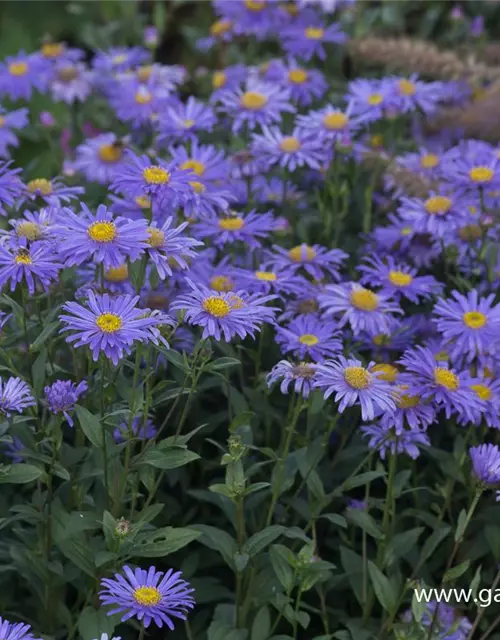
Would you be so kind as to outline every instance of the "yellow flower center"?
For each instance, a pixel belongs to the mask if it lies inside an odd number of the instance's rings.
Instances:
[[[399,81],[399,89],[401,94],[405,96],[411,96],[415,94],[416,92],[416,85],[411,81],[404,79]]]
[[[362,367],[356,366],[351,367],[347,367],[344,371],[344,377],[347,383],[352,387],[359,390],[366,389],[369,385],[371,380],[371,376],[369,371]]]
[[[482,166],[472,168],[469,172],[469,176],[472,181],[478,183],[487,183],[491,181],[494,176],[494,172],[492,168]]]
[[[215,90],[216,89],[223,87],[226,83],[227,79],[226,73],[222,71],[215,71],[212,77],[212,86]]]
[[[411,395],[403,393],[399,393],[396,399],[396,403],[398,407],[404,409],[412,408],[416,406],[420,403],[420,396],[416,395]],[[401,385],[397,388],[400,392],[408,389],[408,385]]]
[[[377,377],[382,380],[390,382],[394,382],[397,378],[399,374],[399,370],[394,366],[390,364],[385,363],[381,363],[373,366],[372,370],[375,372],[380,372]]]
[[[245,0],[244,4],[247,9],[251,11],[258,12],[262,11],[264,8],[266,4],[266,2],[262,0]]]
[[[452,200],[445,196],[438,195],[430,197],[426,200],[424,205],[426,210],[428,214],[433,215],[443,215],[447,213],[450,209],[452,205]]]
[[[436,384],[437,384],[447,389],[452,391],[456,391],[459,387],[459,380],[457,376],[451,371],[448,369],[439,367],[434,369],[434,377]]]
[[[29,68],[27,62],[13,62],[8,65],[8,70],[11,75],[18,77],[23,76],[27,73]]]
[[[59,43],[48,42],[41,45],[40,51],[45,58],[57,58],[62,54],[63,50],[63,44]]]
[[[183,170],[189,170],[196,174],[196,175],[201,177],[205,172],[206,168],[204,163],[195,159],[191,159],[186,161],[179,167]]]
[[[478,239],[482,237],[482,228],[478,225],[470,224],[472,225],[467,225],[459,229],[459,235],[462,240],[470,242]]]
[[[315,249],[307,245],[299,245],[289,250],[288,254],[289,258],[295,262],[309,261],[314,259],[316,257],[316,253]]]
[[[435,354],[435,359],[440,362],[443,361],[447,362],[448,360],[449,362],[449,357],[448,353],[444,350],[441,350]]]
[[[25,237],[30,241],[34,241],[38,239],[42,236],[42,231],[40,227],[37,223],[26,221],[24,221],[19,223],[16,227],[16,232],[18,236]]]
[[[376,310],[379,305],[379,299],[377,295],[373,292],[365,288],[359,288],[355,289],[351,292],[350,299],[351,304],[358,309],[371,312]]]
[[[327,129],[332,130],[343,130],[348,123],[348,116],[340,112],[335,113],[329,113],[324,116],[323,120],[323,124]]]
[[[232,291],[234,286],[232,281],[229,277],[220,275],[219,276],[215,276],[211,278],[210,283],[210,287],[214,290],[220,292],[227,292]]]
[[[150,104],[153,98],[152,93],[147,90],[141,90],[136,92],[134,98],[136,103],[139,104]]]
[[[200,194],[204,192],[205,192],[206,188],[204,184],[200,182],[196,181],[190,181],[189,183],[195,193]]]
[[[242,298],[236,295],[231,295],[230,297],[231,305],[231,309],[241,309],[245,307],[245,303]]]
[[[123,324],[121,318],[116,314],[107,312],[98,316],[96,320],[96,324],[100,330],[106,333],[114,333],[120,330]]]
[[[254,110],[259,110],[267,104],[268,100],[267,96],[264,95],[258,92],[250,91],[244,93],[241,97],[240,102],[243,107],[247,109]]]
[[[116,65],[123,64],[125,61],[126,63],[127,58],[125,54],[117,54],[119,55],[115,55],[112,59],[112,63]]]
[[[118,267],[112,267],[108,269],[105,273],[105,279],[111,282],[123,282],[127,280],[128,276],[128,268],[126,264],[123,264]]]
[[[420,159],[420,167],[427,169],[435,168],[439,164],[440,160],[439,156],[435,154],[429,153],[431,154],[424,154]]]
[[[157,228],[153,227],[148,227],[147,231],[148,231],[149,236],[147,241],[149,245],[153,248],[158,248],[163,246],[165,239],[165,235],[163,231]]]
[[[31,193],[35,193],[39,192],[42,195],[46,196],[52,194],[52,185],[50,181],[42,178],[38,178],[30,181],[27,185],[28,191]]]
[[[285,152],[290,153],[295,152],[300,149],[301,145],[300,141],[296,138],[292,136],[284,137],[280,145],[280,149]]]
[[[105,144],[100,146],[99,151],[99,156],[100,160],[106,163],[116,163],[121,159],[122,155],[122,149],[120,145],[114,144]]]
[[[167,170],[157,166],[150,166],[145,168],[143,172],[143,176],[145,180],[148,184],[154,184],[159,185],[168,183],[170,178],[170,174]]]
[[[79,72],[77,68],[73,66],[65,66],[67,67],[60,68],[57,73],[59,80],[64,83],[68,83],[71,82],[77,78],[79,74]]]
[[[137,196],[135,199],[136,204],[141,208],[145,209],[150,207],[151,205],[151,199],[146,196]]]
[[[308,78],[308,74],[306,70],[299,68],[289,71],[288,76],[289,81],[295,84],[302,84],[306,82]]]
[[[4,126],[5,122],[5,117],[0,115],[0,128],[2,128]]]
[[[134,589],[133,595],[135,600],[138,604],[143,606],[150,607],[157,605],[161,601],[162,597],[161,593],[157,588],[153,587],[142,586]]]
[[[319,338],[315,335],[311,334],[304,334],[299,337],[299,342],[307,346],[313,346],[315,345],[319,342]]]
[[[17,253],[16,257],[15,258],[15,262],[18,264],[25,264],[27,265],[32,264],[32,260],[29,253],[26,249],[20,249]]]
[[[408,226],[404,226],[400,231],[400,232],[402,236],[406,236],[410,235],[413,231],[412,227]]]
[[[383,97],[380,93],[375,93],[368,96],[367,103],[372,106],[376,106],[380,105],[383,101]]]
[[[491,400],[492,396],[492,391],[488,386],[481,384],[475,384],[471,385],[471,389],[476,392],[477,396],[483,401],[487,401]]]
[[[259,280],[267,282],[273,282],[277,280],[277,276],[276,273],[272,272],[262,271],[256,271],[255,273],[255,277]]]
[[[222,318],[227,316],[231,311],[231,307],[228,302],[224,299],[220,297],[215,296],[211,296],[202,301],[204,302],[202,304],[204,310],[211,315],[217,318]]]
[[[404,287],[408,286],[412,283],[413,279],[412,275],[399,271],[395,270],[391,270],[388,275],[390,282],[394,285],[400,287]]]
[[[226,218],[219,220],[218,224],[219,228],[228,231],[236,231],[241,229],[244,225],[244,220],[239,217],[229,217],[231,218]]]
[[[324,29],[319,27],[309,27],[305,29],[304,33],[306,37],[307,38],[311,40],[320,40],[323,38],[324,34]]]
[[[137,76],[138,80],[142,83],[147,82],[151,77],[153,71],[153,67],[150,65],[144,65],[146,66],[139,67],[137,70]]]
[[[466,312],[463,316],[463,320],[467,327],[474,329],[479,329],[483,327],[487,323],[487,319],[486,315],[481,312],[475,311]]]
[[[376,134],[371,136],[370,141],[371,148],[378,149],[382,147],[384,142],[383,135],[379,134]]]
[[[195,120],[191,119],[186,119],[183,121],[183,125],[185,129],[188,129],[194,126],[195,124]]]
[[[220,19],[213,23],[210,28],[210,34],[215,37],[223,35],[229,31],[232,27],[232,21],[225,19]]]
[[[116,227],[114,223],[110,222],[96,222],[91,224],[87,231],[88,235],[93,241],[101,243],[109,243],[113,241],[117,236]]]

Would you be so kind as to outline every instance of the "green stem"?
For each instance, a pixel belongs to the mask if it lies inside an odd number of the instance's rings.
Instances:
[[[236,505],[236,528],[238,548],[240,552],[245,540],[244,504],[244,498],[239,495]],[[243,576],[242,571],[237,570],[236,577],[236,628],[242,628],[244,623],[243,617],[242,596],[242,582]]]
[[[106,494],[106,505],[109,501],[109,477],[108,462],[107,443],[106,432],[104,424],[105,401],[104,392],[105,371],[106,365],[105,357],[101,355],[100,378],[100,418],[101,422],[102,444],[104,463],[104,482]]]

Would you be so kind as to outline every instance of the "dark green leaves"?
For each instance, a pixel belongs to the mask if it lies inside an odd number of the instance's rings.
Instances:
[[[86,408],[79,405],[75,405],[75,410],[81,427],[89,441],[95,446],[102,447],[103,440],[102,429],[99,418],[88,411]]]

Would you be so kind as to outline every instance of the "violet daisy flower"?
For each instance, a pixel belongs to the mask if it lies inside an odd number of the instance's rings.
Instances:
[[[385,459],[388,450],[394,455],[403,453],[415,460],[420,454],[420,448],[430,446],[430,442],[429,438],[425,432],[416,430],[403,430],[397,433],[390,428],[382,424],[361,426],[361,431],[364,436],[368,436],[369,440],[368,444],[371,449],[377,449],[381,459]]]
[[[251,293],[260,293],[265,294],[274,293],[281,297],[292,294],[299,295],[310,289],[312,291],[313,287],[305,278],[281,271],[275,271],[267,270],[262,266],[254,271],[243,269],[239,269],[237,272],[238,277],[241,282],[243,287]]]
[[[345,252],[339,249],[333,249],[329,250],[321,245],[312,245],[302,244],[287,250],[277,245],[273,245],[274,254],[268,254],[266,262],[266,267],[275,270],[281,270],[286,271],[294,275],[300,273],[305,273],[316,280],[321,280],[324,278],[329,278],[335,280],[340,280],[340,275],[338,269],[341,265],[342,261],[349,256]]]
[[[390,314],[401,314],[402,312],[398,304],[387,296],[379,292],[376,293],[353,282],[336,285],[327,285],[323,293],[318,296],[318,301],[326,316],[340,316],[338,321],[341,328],[348,323],[355,335],[365,332],[372,336],[379,334],[390,334],[396,319]]]
[[[26,448],[23,442],[18,438],[14,436],[11,442],[6,442],[2,443],[2,454],[11,459],[13,463],[21,463],[25,461],[25,457],[21,452]],[[1,632],[1,621],[0,623],[0,634]]]
[[[49,241],[54,240],[54,232],[56,220],[56,215],[61,215],[61,211],[66,212],[66,208],[61,209],[49,207],[33,212],[25,210],[22,218],[17,218],[9,220],[9,224],[13,227],[9,240],[12,246],[25,246],[26,243]]]
[[[351,103],[344,111],[329,104],[319,110],[311,111],[307,114],[297,116],[297,124],[312,135],[318,136],[322,139],[333,142],[337,141],[342,142],[354,132],[361,124],[359,119],[351,116]]]
[[[439,361],[430,349],[419,346],[405,352],[399,363],[405,366],[407,372],[401,375],[401,379],[409,385],[408,394],[420,396],[424,402],[429,401],[434,402],[437,408],[442,408],[447,418],[456,413],[472,421],[479,410],[484,409],[484,405],[478,396],[470,387],[470,376],[465,372],[459,373],[449,368],[446,362]]]
[[[266,377],[267,385],[270,387],[281,380],[280,389],[281,393],[287,394],[291,384],[294,392],[307,398],[313,390],[318,364],[307,362],[292,363],[283,359],[277,363]]]
[[[470,387],[477,395],[484,405],[481,409],[477,411],[474,418],[471,422],[478,426],[483,422],[489,428],[500,429],[500,380],[494,380],[486,378],[474,380]]]
[[[251,131],[258,126],[268,125],[280,122],[283,112],[293,113],[295,109],[289,102],[290,92],[275,85],[252,80],[247,81],[245,89],[229,90],[223,92],[220,97],[221,105],[220,110],[232,117],[232,132],[237,133],[246,125]]]
[[[0,288],[4,286],[10,281],[10,288],[13,292],[17,285],[24,280],[28,288],[30,295],[34,294],[36,286],[41,285],[46,291],[53,280],[57,279],[59,271],[63,265],[57,261],[57,257],[52,247],[45,242],[33,242],[29,247],[26,238],[20,238],[17,244],[0,244]]]
[[[113,437],[115,442],[119,443],[127,441],[132,438],[148,440],[156,436],[157,430],[152,420],[148,419],[145,421],[143,416],[135,416],[130,425],[130,431],[128,422],[122,422],[113,432]]]
[[[43,178],[36,178],[26,183],[25,191],[21,197],[20,204],[30,201],[36,201],[38,197],[45,202],[48,207],[61,207],[63,203],[67,203],[74,199],[78,199],[81,195],[85,193],[85,188],[78,186],[74,186],[70,187],[65,185],[57,178],[50,180]]]
[[[160,228],[154,221],[147,229],[148,236],[147,243],[148,245],[147,254],[154,264],[159,276],[162,280],[172,275],[171,262],[175,261],[177,268],[183,269],[187,269],[189,265],[186,259],[192,258],[197,254],[192,250],[196,247],[203,246],[203,243],[181,234],[188,225],[186,221],[179,226],[171,228],[174,221],[174,217],[169,217]]]
[[[434,600],[427,603],[425,612],[421,620],[421,624],[427,631],[432,625],[437,639],[442,640],[468,640],[472,628],[472,624],[467,617],[461,616],[457,608],[450,606],[441,601],[438,603]],[[413,612],[409,610],[402,615],[405,622],[411,622],[413,619]]]
[[[69,413],[73,408],[80,396],[88,390],[88,386],[86,381],[81,381],[78,385],[68,380],[57,380],[44,388],[46,401],[50,412],[57,414],[62,413],[71,427],[73,427],[73,420]]]
[[[294,356],[302,360],[310,359],[316,362],[322,362],[325,358],[335,356],[342,352],[342,343],[340,334],[334,325],[320,320],[311,315],[295,319],[286,327],[276,327],[276,341],[280,346],[282,353],[292,352]]]
[[[21,51],[14,56],[7,56],[4,62],[0,62],[0,95],[6,95],[12,100],[16,100],[20,99],[29,100],[32,94],[33,88],[43,92],[46,86],[47,76],[44,72],[45,68],[45,64],[41,58],[36,53],[28,55]]]
[[[296,55],[307,61],[316,56],[323,61],[326,57],[325,44],[343,44],[347,41],[347,37],[338,24],[334,23],[326,26],[321,21],[314,21],[313,24],[305,25],[301,22],[298,23],[282,30],[280,37],[283,48],[288,55]]]
[[[375,287],[381,287],[381,293],[395,299],[405,298],[417,304],[420,298],[425,299],[430,298],[441,293],[444,287],[432,276],[419,276],[417,270],[403,263],[397,263],[392,256],[387,256],[384,261],[376,255],[364,259],[364,263],[357,268],[362,274],[361,283]]]
[[[75,170],[83,173],[87,180],[97,182],[101,184],[107,184],[120,174],[125,164],[123,144],[114,133],[105,133],[86,140],[76,148],[76,157],[73,164]]]
[[[6,416],[10,416],[14,412],[21,413],[25,408],[36,405],[30,386],[20,378],[9,378],[5,380],[0,377],[0,409]]]
[[[183,200],[182,207],[185,217],[192,220],[203,219],[211,219],[218,216],[222,212],[227,212],[231,203],[235,200],[233,193],[219,188],[210,183],[205,183],[198,180],[189,180],[190,192],[183,195]]]
[[[449,345],[451,357],[458,360],[464,359],[469,363],[478,357],[492,355],[498,346],[500,339],[500,304],[494,304],[495,294],[480,298],[478,291],[474,289],[465,296],[454,289],[451,294],[453,299],[439,300],[434,308],[435,322],[438,330]]]
[[[248,77],[248,72],[246,67],[241,64],[237,64],[214,71],[211,77],[211,85],[213,90],[210,97],[210,102],[212,103],[217,102],[224,91],[229,90],[236,90]]]
[[[8,147],[19,147],[19,142],[18,137],[13,133],[12,129],[24,129],[28,124],[28,108],[23,108],[9,112],[5,112],[4,110],[0,110],[0,157],[8,158],[10,155]]]
[[[214,337],[219,340],[230,342],[233,337],[238,336],[243,339],[248,335],[254,337],[256,331],[260,331],[262,323],[272,323],[274,319],[276,308],[266,306],[267,302],[276,299],[274,295],[261,296],[257,294],[248,294],[243,291],[217,293],[207,287],[194,285],[191,280],[186,280],[192,291],[180,295],[175,299],[170,308],[174,310],[185,311],[185,318],[188,323],[203,327],[202,338]]]
[[[278,60],[272,62],[266,75],[266,81],[278,83],[290,92],[290,100],[302,106],[307,106],[317,99],[322,97],[326,91],[328,87],[324,74],[318,70],[305,68],[298,63],[292,56],[286,62]]]
[[[60,101],[68,104],[72,104],[76,102],[84,102],[90,94],[92,90],[92,75],[82,62],[72,62],[68,60],[62,60],[57,62],[50,83],[50,88],[53,100],[56,102]]]
[[[290,135],[286,135],[277,127],[263,127],[263,134],[252,134],[252,151],[264,161],[268,168],[276,164],[292,172],[303,166],[318,170],[322,167],[326,159],[325,151],[321,139],[314,137],[308,132],[299,128],[295,127]]]
[[[393,97],[392,98],[392,106],[400,113],[406,113],[417,109],[425,114],[429,114],[435,112],[440,102],[447,98],[447,84],[442,82],[425,82],[418,79],[418,74],[414,73],[409,78],[397,77],[388,79],[392,84]]]
[[[0,617],[0,637],[4,640],[35,640],[30,625],[22,623],[9,623],[7,620]]]
[[[103,263],[105,268],[121,266],[128,257],[133,262],[141,255],[148,246],[147,242],[148,236],[146,220],[132,220],[121,217],[116,217],[109,211],[105,205],[99,205],[95,214],[90,211],[86,205],[82,203],[82,212],[78,215],[68,210],[65,214],[60,216],[56,232],[59,237],[58,251],[65,259],[68,266],[77,265],[89,260],[93,260],[98,263]]]
[[[102,589],[99,593],[101,602],[105,605],[116,605],[108,614],[125,613],[120,620],[125,621],[133,617],[143,622],[145,628],[149,627],[152,621],[159,627],[167,626],[171,630],[175,629],[172,618],[185,620],[187,611],[195,607],[195,601],[192,595],[194,591],[187,582],[181,579],[182,573],[170,569],[165,573],[156,571],[155,567],[150,567],[148,571],[137,568],[133,570],[127,566],[123,566],[125,577],[116,573],[114,579],[103,578],[101,582]]]
[[[182,199],[185,194],[189,194],[191,189],[189,184],[190,172],[182,171],[172,164],[167,164],[159,159],[153,164],[147,155],[138,156],[128,149],[126,155],[128,161],[121,170],[121,175],[116,176],[111,185],[111,190],[122,193],[132,198],[147,196],[154,200],[159,204],[165,201],[175,204]]]
[[[335,402],[340,403],[338,409],[341,414],[346,408],[356,405],[361,406],[362,420],[373,420],[377,411],[394,411],[396,407],[393,389],[389,383],[381,378],[381,372],[373,370],[375,363],[371,362],[365,368],[359,360],[338,356],[336,360],[328,360],[318,365],[314,386],[323,390],[325,400],[335,392]]]
[[[130,122],[134,128],[145,127],[150,127],[157,117],[159,112],[164,108],[166,100],[164,92],[149,84],[145,84],[139,81],[135,78],[130,78],[125,81],[120,82],[118,85],[108,97],[109,103],[114,110],[118,119],[123,122]]]
[[[19,176],[21,169],[10,169],[11,162],[4,163],[0,163],[0,214],[5,216],[7,213],[4,208],[5,206],[12,207],[25,189],[25,187]]]
[[[397,163],[411,171],[421,174],[429,178],[434,179],[440,175],[443,158],[442,149],[438,150],[421,147],[418,151],[410,153],[403,154],[397,157]]]
[[[122,72],[144,63],[150,59],[151,55],[147,50],[138,46],[133,47],[112,47],[106,51],[99,50],[95,52],[92,62],[92,66],[95,70],[112,74],[116,72]]]
[[[445,157],[446,162],[446,168],[443,167],[443,173],[447,180],[476,193],[481,188],[498,188],[500,184],[500,159],[492,146],[482,141],[468,140],[448,152]]]
[[[230,169],[229,162],[225,155],[224,151],[212,145],[200,145],[198,139],[193,139],[190,149],[183,146],[170,147],[169,151],[173,161],[181,170],[190,171],[199,179],[204,182],[209,181],[227,180],[229,175]]]
[[[497,445],[489,444],[483,444],[469,449],[469,454],[472,461],[473,471],[475,476],[478,480],[486,485],[495,485],[500,483],[500,450]]]
[[[177,140],[181,141],[194,140],[198,131],[212,131],[217,122],[217,118],[212,108],[190,96],[185,104],[180,101],[166,107],[156,123],[158,132],[157,139],[158,143],[160,144]]]
[[[345,98],[349,105],[353,115],[358,117],[361,122],[373,122],[384,117],[386,109],[389,108],[392,91],[391,84],[385,79],[381,80],[375,79],[357,79],[349,83],[348,87],[348,91]]]
[[[385,412],[378,417],[380,426],[385,429],[393,429],[396,435],[404,433],[407,428],[414,430],[424,430],[435,421],[436,415],[436,411],[434,406],[423,401],[419,395],[413,395],[408,393],[409,385],[405,384],[397,384],[394,388],[394,396],[397,409],[393,412]]]
[[[157,345],[162,342],[168,349],[168,344],[162,336],[159,327],[163,325],[174,326],[174,322],[168,315],[135,306],[139,300],[139,296],[123,295],[112,299],[108,294],[97,295],[90,289],[88,293],[87,307],[72,301],[64,304],[62,308],[67,314],[59,315],[59,320],[65,325],[60,332],[72,332],[66,338],[66,342],[73,343],[77,347],[88,345],[92,352],[93,360],[97,361],[101,350],[116,366],[120,359],[131,352],[134,342],[151,342]]]
[[[227,215],[219,217],[206,218],[193,226],[193,233],[201,239],[210,238],[215,246],[219,247],[236,242],[242,242],[253,249],[261,246],[261,239],[268,237],[271,232],[276,228],[276,220],[270,212],[262,213],[257,213],[254,209],[246,214],[234,212],[228,212],[233,215]]]

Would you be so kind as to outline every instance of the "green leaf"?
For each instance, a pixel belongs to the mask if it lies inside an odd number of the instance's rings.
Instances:
[[[369,535],[375,539],[382,539],[382,534],[373,517],[363,510],[349,508],[346,512],[346,517],[348,521],[359,527]]]
[[[467,511],[464,509],[462,509],[459,515],[456,529],[454,538],[455,542],[460,541],[463,536],[468,523],[467,522]]]
[[[20,463],[12,466],[8,465],[6,466],[2,465],[0,468],[0,484],[4,484],[8,483],[13,484],[24,484],[35,480],[41,477],[43,473],[41,469],[33,465]]]
[[[267,606],[263,606],[259,610],[256,615],[252,626],[251,635],[251,640],[267,640],[268,637],[271,630],[271,618],[269,609]]]
[[[285,527],[281,525],[272,525],[267,527],[261,531],[251,536],[245,543],[241,550],[247,553],[252,557],[263,551],[266,547],[277,539],[284,532]]]
[[[420,598],[420,602],[416,596],[416,592],[414,591],[411,604],[412,613],[414,618],[416,622],[420,623],[427,609],[427,603],[424,598]]]
[[[420,536],[425,529],[424,527],[418,527],[395,535],[390,541],[387,546],[385,554],[384,566],[389,567],[398,559],[414,549]]]
[[[470,565],[470,559],[468,559],[456,566],[449,569],[445,574],[443,578],[443,582],[449,582],[454,580],[462,575],[466,572]]]
[[[244,553],[236,552],[233,558],[234,562],[234,565],[238,573],[243,571],[246,567],[250,558],[248,554]]]
[[[201,536],[200,532],[190,528],[181,528],[165,527],[145,533],[140,533],[134,541],[132,549],[127,552],[129,557],[163,557],[175,552],[189,544]]]
[[[206,368],[207,371],[218,371],[226,369],[231,367],[238,366],[242,363],[235,358],[225,357],[221,357],[209,364]]]
[[[440,528],[435,530],[431,535],[426,541],[423,546],[419,562],[420,565],[424,564],[427,559],[434,553],[437,548],[441,543],[447,536],[451,530],[451,526],[445,525]]]
[[[202,534],[198,541],[205,546],[218,552],[229,566],[233,567],[234,563],[233,559],[235,554],[237,551],[237,545],[235,539],[225,531],[221,529],[207,525],[203,525],[193,525],[193,529],[194,529]]]
[[[323,514],[318,517],[326,519],[331,523],[335,525],[339,526],[343,528],[347,528],[347,524],[346,519],[341,515],[337,514],[333,514],[327,513],[329,514]]]
[[[279,581],[287,592],[292,590],[294,579],[294,573],[290,562],[293,560],[293,555],[290,550],[282,545],[273,545],[270,549],[269,554],[272,566]]]
[[[94,446],[101,447],[103,443],[103,433],[99,418],[91,413],[84,407],[79,405],[75,405],[75,410],[80,424],[87,438]]]
[[[56,331],[59,326],[59,322],[52,322],[45,326],[44,328],[35,340],[30,346],[30,351],[35,352],[41,347],[45,345],[45,344],[52,334]]]
[[[82,640],[93,640],[100,637],[104,633],[108,633],[108,638],[112,638],[115,629],[120,620],[120,615],[108,616],[103,608],[96,610],[92,607],[86,607],[81,613],[78,620],[78,630]]]
[[[178,468],[200,458],[198,454],[181,447],[176,447],[165,451],[149,448],[140,461],[140,464],[146,464],[164,470]]]
[[[368,570],[375,594],[382,607],[391,614],[394,613],[397,604],[398,594],[392,583],[372,561],[368,561]]]
[[[387,473],[384,471],[368,471],[352,478],[346,480],[335,492],[336,493],[343,490],[348,490],[364,485],[368,484],[377,479],[384,477]]]
[[[41,395],[45,380],[46,376],[46,370],[47,350],[46,348],[42,348],[38,356],[32,366],[32,370],[33,388],[35,392],[35,396]]]

